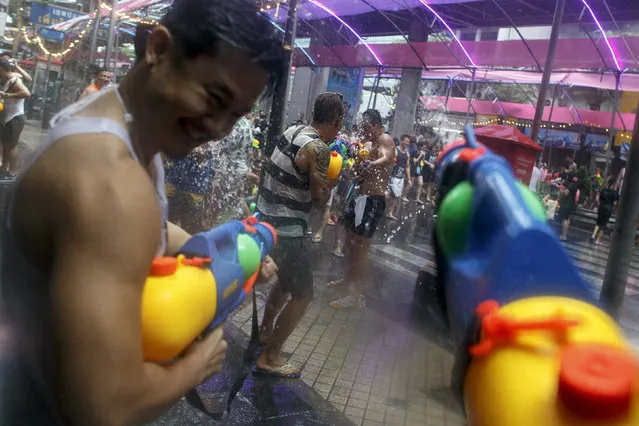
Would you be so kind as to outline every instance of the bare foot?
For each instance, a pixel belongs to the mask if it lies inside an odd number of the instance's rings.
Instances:
[[[296,378],[300,377],[301,373],[300,369],[292,365],[278,355],[273,356],[270,351],[264,351],[259,357],[253,370],[254,374],[265,376],[270,376],[284,378]]]
[[[391,220],[398,221],[399,219],[392,215],[386,215],[386,219],[387,218]]]

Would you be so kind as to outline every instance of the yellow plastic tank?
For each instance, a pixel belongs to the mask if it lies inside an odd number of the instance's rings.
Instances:
[[[204,265],[211,259],[186,259],[183,255],[176,258],[164,257],[155,259],[144,287],[142,301],[142,335],[145,360],[152,362],[163,362],[176,357],[204,331],[214,318],[217,306],[217,294],[215,278],[209,268]]]
[[[469,349],[473,357],[464,381],[464,394],[469,426],[639,426],[639,393],[637,387],[639,375],[636,358],[614,320],[597,307],[579,300],[557,297],[536,297],[516,301],[495,310],[490,322],[483,318],[481,343]]]
[[[334,151],[330,151],[330,160],[328,169],[327,173],[327,177],[332,180],[337,178],[341,172],[343,164],[343,159],[341,155]]]

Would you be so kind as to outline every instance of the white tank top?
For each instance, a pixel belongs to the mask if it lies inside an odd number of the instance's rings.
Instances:
[[[3,124],[5,124],[14,118],[18,116],[24,115],[24,105],[25,99],[23,98],[18,99],[14,98],[8,98],[3,101],[4,106],[3,111],[4,111],[3,118]],[[8,92],[13,85],[18,81],[19,77],[15,76],[7,81],[2,87],[2,91]]]
[[[128,150],[131,156],[143,166],[133,147],[129,132],[119,123],[109,118],[103,117],[79,117],[75,115],[100,97],[113,91],[124,106],[116,86],[110,86],[83,99],[69,106],[61,111],[52,118],[50,123],[51,127],[46,139],[28,159],[25,163],[17,182],[25,172],[45,151],[57,141],[69,136],[81,134],[96,134],[105,133],[112,134],[120,138]],[[161,213],[161,221],[159,228],[161,235],[161,243],[156,252],[156,256],[164,256],[166,250],[167,240],[166,224],[168,219],[168,204],[165,187],[165,173],[162,159],[160,154],[156,154],[153,159],[153,165],[155,170],[154,185],[156,192],[156,200]],[[129,113],[125,112],[125,122],[132,122],[133,118]]]

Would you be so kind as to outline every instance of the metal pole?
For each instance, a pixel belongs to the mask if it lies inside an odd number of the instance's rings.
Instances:
[[[622,186],[614,233],[612,240],[600,298],[613,317],[618,318],[625,294],[625,289],[635,242],[635,234],[639,213],[639,113],[635,121],[625,175]]]
[[[472,77],[469,89],[469,94],[467,90],[467,97],[468,103],[466,117],[466,122],[468,123],[470,119],[470,112],[472,104],[472,100],[476,78],[476,70],[477,69],[473,68],[472,73]]]
[[[43,99],[42,118],[41,129],[47,129],[49,124],[49,89],[48,91],[50,69],[51,61],[51,54],[50,52],[47,58],[47,63],[45,71],[44,87],[43,94]]]
[[[372,109],[376,109],[377,100],[379,89],[379,88],[381,81],[381,68],[379,68],[378,71],[377,78],[375,82],[374,87],[373,102]]]
[[[97,51],[97,39],[100,23],[101,13],[101,9],[99,0],[98,0],[97,5],[96,12],[94,18],[94,30],[92,35],[91,44],[89,55],[89,60],[87,66],[93,65],[95,61],[95,55]]]
[[[611,123],[609,131],[609,140],[608,147],[605,151],[606,160],[604,172],[604,182],[607,182],[610,164],[609,154],[614,144],[614,136],[615,122],[616,116],[618,112],[619,100],[619,92],[621,76],[621,72],[615,71],[615,90],[613,96],[613,105]]]
[[[553,69],[553,65],[559,33],[559,29],[562,22],[566,4],[566,0],[557,0],[556,7],[554,15],[553,22],[543,74],[537,102],[536,109],[531,131],[531,138],[534,142],[537,140],[539,129],[543,116],[546,94]]]
[[[117,19],[117,7],[116,0],[112,0],[111,7],[109,23],[107,41],[105,53],[105,63],[104,68],[112,71],[111,62],[111,54],[113,49],[114,35],[115,24]]]
[[[546,147],[546,143],[548,136],[548,131],[550,127],[550,123],[552,122],[552,117],[554,110],[557,94],[559,87],[559,85],[555,85],[555,88],[553,92],[553,96],[549,113],[548,122],[547,120],[548,125],[546,129],[546,133],[544,138],[543,140],[543,144],[544,150]],[[551,156],[552,152],[552,147],[549,148],[548,157],[548,164],[550,165]],[[537,142],[536,140],[533,141]]]
[[[288,76],[277,88],[272,98],[272,102],[269,120],[269,125],[266,137],[266,154],[270,155],[278,138],[281,134],[282,130],[285,108],[285,103],[288,91]],[[293,48],[296,36],[297,18],[297,11],[299,0],[290,0],[288,7],[288,13],[284,37],[284,44],[287,48],[289,67],[288,65],[289,73],[292,65],[293,52]]]

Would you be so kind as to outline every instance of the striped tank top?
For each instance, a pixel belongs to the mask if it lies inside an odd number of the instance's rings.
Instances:
[[[257,211],[263,215],[263,219],[273,225],[281,237],[301,237],[305,235],[312,206],[309,177],[307,173],[300,170],[295,161],[298,152],[309,143],[319,139],[319,135],[315,129],[309,126],[298,126],[287,129],[278,142],[265,168],[257,203]]]

